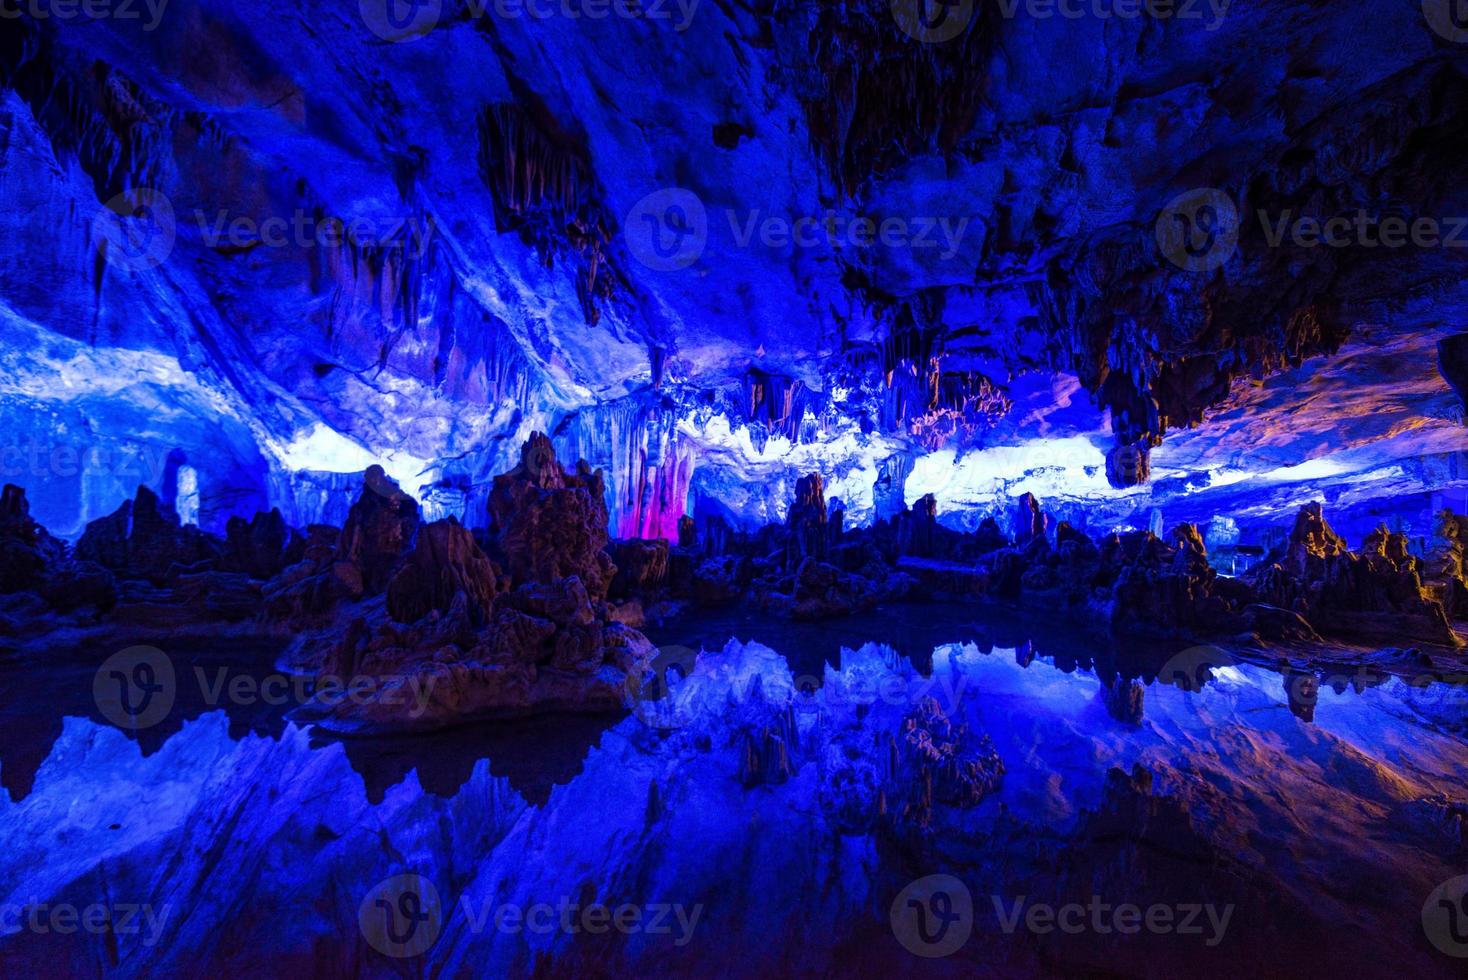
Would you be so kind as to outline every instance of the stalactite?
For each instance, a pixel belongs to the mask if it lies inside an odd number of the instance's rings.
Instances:
[[[956,38],[937,44],[923,44],[902,32],[888,0],[851,0],[814,6],[782,0],[776,4],[776,17],[797,23],[807,38],[812,90],[821,93],[806,100],[806,114],[812,140],[842,193],[854,194],[869,177],[879,175],[911,156],[930,151],[952,152],[972,127],[983,89],[985,56],[993,33],[988,4],[975,5],[979,12]]]
[[[557,255],[574,256],[576,288],[587,323],[594,325],[599,321],[598,301],[610,298],[615,277],[605,257],[612,227],[600,204],[600,191],[586,149],[572,138],[555,130],[548,111],[536,105],[533,112],[516,103],[487,105],[479,119],[479,173],[496,200],[496,223],[502,228],[519,231],[524,239],[539,251],[548,268]]]
[[[9,19],[0,51],[0,83],[15,90],[28,104],[50,140],[58,158],[74,158],[92,180],[99,202],[107,202],[123,191],[158,186],[175,130],[186,120],[197,121],[198,114],[186,114],[158,102],[113,67],[101,61],[86,61],[57,51],[50,35],[32,21]]]
[[[680,412],[675,405],[634,397],[577,412],[564,422],[556,434],[563,456],[583,459],[607,472],[609,528],[613,537],[678,540],[679,522],[686,513],[689,488],[697,461],[693,446],[679,435],[676,427]]]

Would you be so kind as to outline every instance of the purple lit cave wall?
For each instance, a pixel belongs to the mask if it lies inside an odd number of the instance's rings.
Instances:
[[[696,975],[999,974],[1223,975],[1271,950],[1278,975],[1342,968],[1448,976],[1468,953],[1468,657],[1468,4],[1457,0],[1057,0],[282,0],[0,1],[0,727],[21,732],[0,754],[0,966],[61,975]],[[1086,903],[1092,894],[1232,910],[1231,946],[1006,931],[984,918],[1018,894]],[[676,907],[686,944],[634,932],[509,934],[467,926],[457,902],[533,904],[542,894]],[[171,912],[147,944],[29,926],[38,900],[87,907],[100,891]],[[912,908],[946,922],[957,881],[984,922],[953,949],[899,924]],[[431,896],[434,937],[420,948],[373,931],[375,901],[413,921]],[[251,699],[202,681],[218,671],[282,696]],[[851,693],[868,683],[924,693],[874,705]]]

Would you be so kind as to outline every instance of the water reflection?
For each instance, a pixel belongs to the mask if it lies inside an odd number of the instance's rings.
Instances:
[[[1347,673],[1325,660],[1250,663],[1257,650],[1106,645],[1032,624],[924,618],[854,624],[845,633],[750,621],[683,624],[658,639],[715,649],[651,694],[660,699],[627,716],[506,722],[411,737],[331,739],[290,726],[286,711],[247,705],[208,710],[181,696],[176,720],[135,735],[102,724],[84,703],[99,656],[74,655],[62,671],[83,692],[47,705],[11,697],[4,710],[53,731],[18,803],[0,800],[0,905],[21,895],[91,902],[100,891],[182,911],[154,947],[36,934],[0,942],[0,962],[85,972],[106,961],[124,976],[197,971],[247,950],[261,971],[300,962],[323,974],[515,975],[582,972],[681,975],[907,973],[923,966],[891,908],[935,877],[968,889],[973,930],[944,963],[956,976],[976,971],[1180,975],[1211,972],[1267,947],[1271,972],[1396,969],[1448,975],[1421,931],[1421,905],[1466,857],[1464,685],[1434,677],[1417,685],[1392,674],[1390,657]],[[566,902],[701,907],[698,927],[682,947],[648,936],[498,930],[474,910]],[[1216,947],[1179,935],[1072,934],[1003,927],[1012,908],[1086,906],[1213,907]],[[442,924],[432,943],[397,963],[358,928],[361,904],[404,875],[442,899]],[[896,636],[930,646],[918,662],[862,642]],[[774,649],[725,641],[730,633],[766,638]],[[185,672],[219,654],[176,655]]]
[[[1010,658],[1021,668],[1044,662],[1067,674],[1092,675],[1100,684],[1099,700],[1112,719],[1136,727],[1145,717],[1148,688],[1158,682],[1195,695],[1218,682],[1219,673],[1244,663],[1279,676],[1280,703],[1302,722],[1313,722],[1323,693],[1361,695],[1395,681],[1412,689],[1413,711],[1447,731],[1462,732],[1468,721],[1461,692],[1468,688],[1468,670],[1426,662],[1413,652],[1393,651],[1339,657],[1318,649],[1294,654],[1151,639],[1100,638],[1068,626],[994,608],[976,619],[971,608],[907,605],[894,612],[878,610],[831,622],[797,623],[744,609],[705,612],[648,628],[649,637],[665,648],[689,651],[677,673],[686,673],[698,650],[719,650],[732,638],[762,642],[786,658],[799,690],[809,694],[820,688],[827,665],[840,667],[842,652],[871,642],[887,646],[925,676],[933,672],[933,651],[955,645]],[[374,802],[414,771],[427,791],[452,797],[480,761],[489,761],[493,774],[505,776],[535,806],[576,775],[587,753],[621,715],[558,716],[473,723],[444,731],[375,737],[312,736],[314,747],[341,742]],[[188,722],[214,711],[224,711],[232,740],[254,735],[278,739],[311,687],[307,679],[282,677],[275,670],[277,651],[250,639],[166,652],[179,678],[171,709],[160,723],[129,733],[147,756],[155,753]],[[87,645],[53,651],[43,671],[14,660],[0,660],[0,722],[9,734],[0,744],[0,783],[14,800],[24,799],[68,716],[109,724],[93,697],[92,683],[99,664],[116,651]],[[643,696],[657,693],[650,682]]]

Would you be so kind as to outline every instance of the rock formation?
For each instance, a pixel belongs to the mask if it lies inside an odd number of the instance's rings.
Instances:
[[[384,606],[365,603],[335,613],[336,623],[352,616],[347,630],[327,629],[294,658],[322,676],[372,677],[383,695],[366,703],[309,704],[304,714],[330,727],[348,730],[438,726],[469,718],[543,711],[608,711],[624,706],[628,690],[654,652],[642,634],[610,618],[607,596],[617,571],[607,553],[607,514],[601,477],[583,467],[568,475],[545,436],[537,434],[523,445],[519,466],[495,479],[490,498],[491,531],[488,554],[471,533],[451,518],[416,528],[416,508],[402,502],[380,472],[369,476],[329,568],[317,567],[309,580],[342,580],[342,565],[361,571],[364,594],[370,596],[371,569],[389,573]],[[425,700],[411,710],[399,695],[406,688],[423,691]],[[394,552],[411,538],[416,543],[405,555]]]
[[[194,526],[182,526],[176,513],[162,505],[153,490],[140,486],[133,501],[125,501],[112,515],[90,523],[75,547],[76,558],[105,566],[122,578],[145,579],[158,586],[191,568],[212,563],[220,557],[222,550],[219,541]]]
[[[605,485],[600,472],[592,472],[579,463],[576,474],[568,474],[557,460],[553,446],[545,435],[536,433],[523,446],[518,467],[494,479],[489,502],[490,528],[511,579],[516,583],[555,582],[569,576],[578,576],[594,601],[604,602],[616,568],[604,550],[608,543]]]
[[[411,544],[419,526],[418,503],[387,476],[381,466],[373,465],[365,471],[363,491],[352,506],[338,542],[337,560],[355,565],[361,572],[363,588],[369,595],[384,591]]]
[[[1287,543],[1247,576],[1263,603],[1299,613],[1320,632],[1351,636],[1403,637],[1455,647],[1462,644],[1441,601],[1422,582],[1421,562],[1411,554],[1406,539],[1381,528],[1369,535],[1360,553],[1349,551],[1345,541],[1331,529],[1318,502],[1303,506]]]

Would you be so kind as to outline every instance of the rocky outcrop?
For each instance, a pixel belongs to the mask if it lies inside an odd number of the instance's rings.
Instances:
[[[1463,407],[1465,421],[1468,420],[1468,333],[1459,333],[1441,339],[1438,344],[1438,353],[1439,367],[1442,376],[1452,387]]]
[[[1151,445],[1146,439],[1138,442],[1114,446],[1108,451],[1106,457],[1106,475],[1111,486],[1122,489],[1146,483],[1150,480],[1150,457]]]
[[[911,507],[896,516],[897,554],[922,558],[940,557],[950,549],[944,548],[944,529],[937,523],[937,501],[931,493],[921,498]]]
[[[1461,619],[1468,618],[1468,519],[1444,509],[1436,517],[1433,536],[1428,543],[1423,561],[1423,575],[1424,585],[1434,591],[1436,597],[1450,616]]]
[[[1002,785],[1006,767],[987,735],[975,735],[963,724],[954,722],[934,698],[922,698],[906,716],[895,747],[892,779],[895,795],[888,802],[894,823],[926,830],[933,821],[937,804],[961,810],[976,806]]]
[[[304,557],[306,542],[288,526],[278,508],[266,513],[258,513],[248,521],[241,517],[231,517],[227,523],[224,550],[219,562],[220,569],[229,572],[242,572],[256,579],[270,579]]]
[[[75,546],[75,556],[82,560],[95,562],[111,570],[120,578],[146,579],[155,585],[161,585],[183,572],[217,562],[224,550],[219,540],[192,526],[181,526],[177,513],[162,505],[157,495],[146,487],[139,487],[134,500],[124,502],[113,514],[89,524]]]
[[[817,620],[847,615],[874,605],[877,599],[877,590],[871,581],[812,558],[807,558],[800,566],[795,575],[790,614],[794,619]]]
[[[45,579],[48,563],[59,555],[59,548],[51,542],[45,531],[31,519],[28,502],[23,489],[13,485],[6,485],[0,498],[0,594],[37,590]]]
[[[1302,507],[1287,543],[1247,576],[1263,603],[1297,612],[1323,633],[1407,638],[1454,647],[1462,645],[1439,598],[1422,584],[1422,562],[1411,554],[1407,539],[1382,527],[1370,534],[1359,553],[1349,551],[1344,540],[1331,529],[1318,502]]]
[[[609,595],[619,599],[635,596],[643,597],[655,594],[669,585],[671,549],[667,541],[662,539],[648,540],[631,539],[611,542],[607,549],[617,571],[611,584]]]
[[[358,565],[335,559],[339,528],[317,525],[310,528],[305,557],[266,583],[262,589],[264,603],[263,614],[266,622],[288,628],[296,628],[332,618],[340,605],[357,601],[364,593],[361,571]]]
[[[1027,492],[1020,497],[1016,505],[1015,534],[1014,544],[1022,549],[1036,540],[1044,540],[1048,526],[1048,517],[1044,514],[1036,497],[1031,493]]]
[[[567,473],[557,459],[550,441],[544,434],[536,433],[523,445],[519,464],[508,473],[495,477],[489,499],[490,529],[512,583],[553,582],[573,575],[579,578],[594,601],[604,602],[616,570],[605,550],[608,543],[605,485],[601,475],[580,464],[574,474]]]
[[[1108,604],[1112,629],[1120,631],[1130,630],[1173,636],[1208,633],[1227,629],[1232,609],[1227,601],[1213,592],[1217,576],[1208,563],[1206,548],[1195,525],[1180,525],[1171,532],[1172,545],[1145,531],[1116,538],[1101,549],[1115,575]]]
[[[828,517],[821,475],[813,473],[797,481],[794,499],[790,506],[786,523],[787,537],[785,564],[787,569],[795,570],[808,558],[823,562],[828,553]]]
[[[23,488],[7,484],[0,495],[0,595],[35,593],[51,611],[63,614],[85,609],[104,614],[116,604],[118,592],[115,578],[111,571],[95,562],[75,558],[63,542],[53,537],[30,517],[29,503]],[[46,624],[34,623],[31,628],[44,628]]]
[[[386,597],[388,613],[399,623],[412,624],[434,612],[447,613],[460,595],[464,597],[466,614],[473,623],[482,625],[490,615],[497,589],[497,576],[492,563],[479,547],[472,534],[451,518],[421,527],[414,549],[388,583]]]
[[[369,594],[378,594],[386,588],[401,560],[411,546],[419,524],[417,502],[388,477],[381,466],[373,465],[365,471],[363,491],[350,510],[338,542],[337,560],[349,563],[360,569],[364,590]]]
[[[484,544],[452,518],[416,528],[416,509],[398,503],[392,488],[366,486],[335,554],[309,570],[288,593],[314,602],[359,571],[363,584],[359,598],[334,614],[337,627],[324,630],[294,658],[320,676],[371,677],[377,696],[338,703],[313,702],[302,714],[324,725],[346,731],[437,727],[473,717],[523,714],[536,711],[606,711],[620,709],[655,651],[644,636],[612,617],[606,597],[618,571],[607,554],[607,513],[601,477],[581,466],[571,475],[561,467],[548,440],[538,433],[523,445],[519,466],[495,479],[490,498],[491,532]],[[667,545],[662,541],[645,549],[627,548],[647,559],[635,573],[637,583],[651,586],[667,570]],[[371,569],[392,569],[381,604],[371,600]],[[416,531],[411,551],[398,557],[393,550],[410,537]],[[420,692],[416,700],[401,697],[403,690]]]

